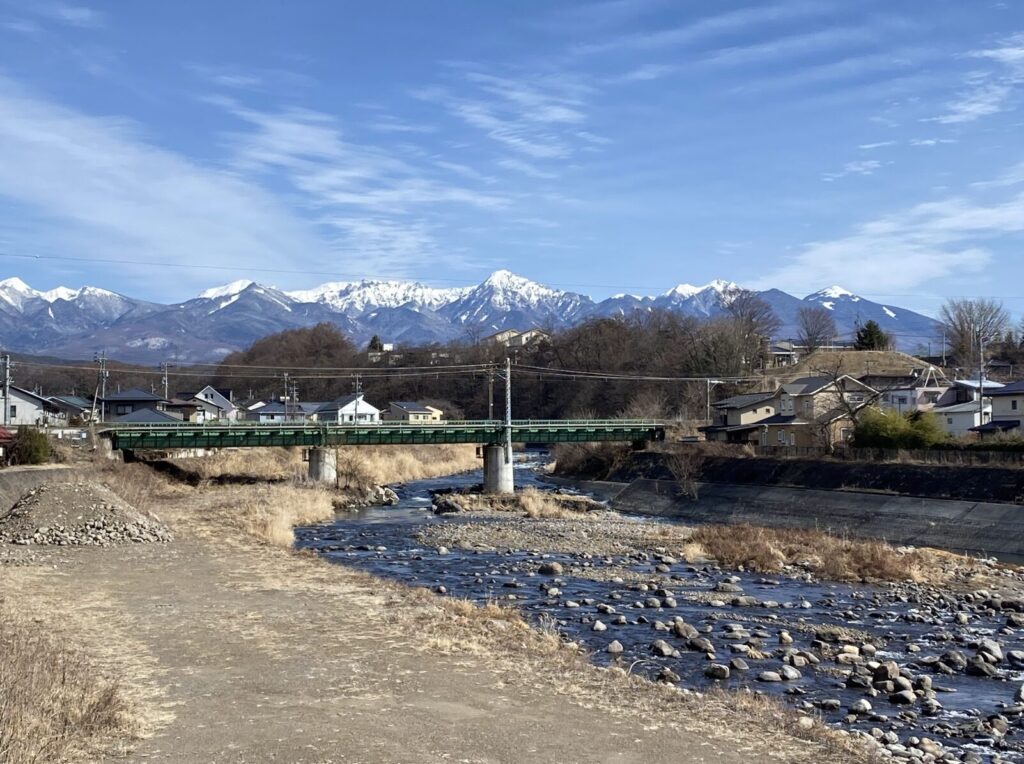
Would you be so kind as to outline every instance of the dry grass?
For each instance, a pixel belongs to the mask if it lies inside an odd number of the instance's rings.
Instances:
[[[137,510],[151,515],[163,500],[187,492],[189,489],[168,479],[145,464],[139,463],[126,464],[118,461],[104,460],[97,467],[95,473],[100,482]]]
[[[469,444],[451,445],[386,446],[364,447],[346,447],[338,449],[338,482],[340,487],[347,488],[365,489],[373,486],[407,482],[466,472],[480,468],[481,463],[476,454],[476,446]]]
[[[296,526],[322,522],[332,519],[335,513],[330,493],[322,488],[276,485],[253,487],[238,491],[238,499],[232,502],[230,519],[236,527],[265,544],[289,548],[294,545],[294,530]]]
[[[454,445],[380,446],[338,447],[338,486],[362,490],[376,486],[430,478],[473,470],[481,467],[472,444]],[[247,477],[272,481],[305,480],[306,471],[301,448],[247,448],[243,449],[225,449],[207,456],[173,460],[175,464],[203,479],[215,479],[229,477]]]
[[[854,539],[836,536],[817,530],[765,528],[746,524],[731,525],[703,525],[694,529],[691,538],[692,547],[688,550],[692,556],[707,556],[715,559],[725,566],[764,572],[778,572],[788,565],[801,565],[823,579],[841,581],[862,581],[866,580],[944,583],[949,580],[955,570],[947,558],[956,555],[941,555],[931,550],[916,549],[902,552],[882,541]],[[969,558],[958,558],[963,562],[969,562]]]
[[[81,655],[58,642],[35,621],[29,621],[5,606],[0,606],[0,760],[8,764],[58,761],[77,756],[96,759],[111,741],[135,736],[137,732],[134,710],[123,694],[117,681],[103,676]]]
[[[263,448],[224,449],[202,457],[195,457],[174,460],[174,463],[204,479],[213,479],[231,476],[261,478],[270,481],[302,478],[305,473],[301,448]]]
[[[585,519],[588,512],[605,509],[604,506],[585,496],[541,490],[533,487],[528,487],[511,495],[495,494],[486,494],[477,492],[457,493],[452,496],[466,511],[522,512],[527,517],[537,519]]]

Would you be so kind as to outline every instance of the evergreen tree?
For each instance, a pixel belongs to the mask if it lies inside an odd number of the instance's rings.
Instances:
[[[891,346],[891,337],[885,332],[881,328],[874,320],[869,320],[857,330],[854,346],[856,350],[888,350]]]
[[[373,352],[383,352],[383,344],[379,336],[375,334],[371,339],[368,346],[368,351]]]

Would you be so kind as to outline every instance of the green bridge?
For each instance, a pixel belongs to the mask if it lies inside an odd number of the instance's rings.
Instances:
[[[225,424],[170,423],[166,424],[119,424],[115,422],[101,425],[99,434],[109,439],[115,450],[157,450],[294,446],[313,447],[471,443],[486,446],[500,446],[506,442],[506,424],[498,420],[473,421],[446,421],[422,423],[389,422],[341,425],[311,422],[277,423],[240,422]],[[548,444],[608,441],[660,441],[665,439],[665,424],[656,420],[628,419],[602,420],[511,420],[511,442]]]

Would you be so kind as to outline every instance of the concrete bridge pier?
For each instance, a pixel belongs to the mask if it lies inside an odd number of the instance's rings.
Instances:
[[[327,483],[333,485],[337,483],[337,453],[334,448],[314,447],[309,449],[308,456],[308,478],[314,482]]]
[[[514,479],[511,447],[507,445],[486,445],[483,450],[484,460],[484,492],[492,494],[514,494]]]

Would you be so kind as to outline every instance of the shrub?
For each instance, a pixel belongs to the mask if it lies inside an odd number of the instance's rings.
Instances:
[[[46,463],[50,457],[50,444],[46,435],[37,429],[25,426],[20,426],[17,432],[11,450],[10,463],[20,465],[33,465]]]
[[[929,412],[910,412],[903,414],[896,411],[882,411],[872,408],[862,416],[855,429],[853,439],[853,445],[858,448],[915,449],[923,449],[932,447],[946,440],[947,436],[942,430],[935,416]]]

